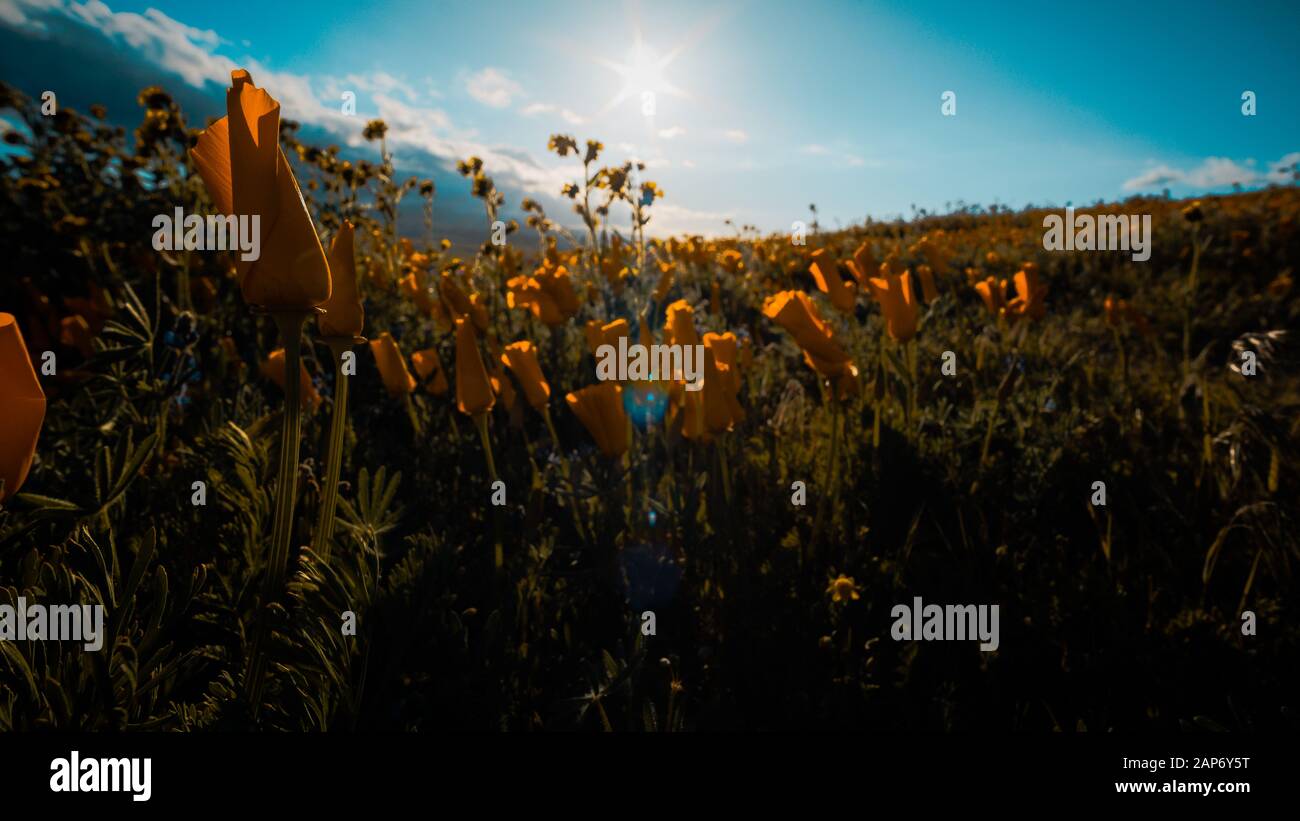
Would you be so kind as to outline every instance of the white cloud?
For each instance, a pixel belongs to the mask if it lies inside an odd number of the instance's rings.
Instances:
[[[799,149],[800,153],[811,156],[833,158],[832,162],[842,162],[845,166],[854,168],[869,167],[876,168],[883,167],[884,163],[878,160],[868,160],[856,154],[835,151],[821,144],[809,144],[803,146]]]
[[[586,122],[585,118],[569,109],[559,107],[553,104],[538,102],[533,102],[520,109],[521,116],[532,117],[547,114],[556,114],[567,123],[573,125],[580,125]]]
[[[658,131],[658,136],[663,139],[670,140],[685,134],[686,130],[680,126],[673,126],[666,129],[662,129]]]
[[[732,129],[724,132],[724,137],[728,140],[740,144],[747,142],[749,138],[748,134],[744,130],[738,129]]]
[[[1292,178],[1292,167],[1300,161],[1300,152],[1291,152],[1270,165],[1267,171],[1258,171],[1253,160],[1246,160],[1243,164],[1226,157],[1209,157],[1193,168],[1184,170],[1164,164],[1155,165],[1123,183],[1122,188],[1127,191],[1139,191],[1180,186],[1198,189],[1211,189],[1228,187],[1234,185],[1247,186],[1289,182]]]
[[[377,71],[370,74],[350,74],[343,78],[341,83],[351,90],[358,90],[373,94],[400,94],[409,101],[415,101],[420,96],[412,85],[383,71]]]
[[[717,234],[725,228],[724,219],[735,219],[735,213],[729,211],[721,212],[690,209],[665,200],[655,202],[651,209],[652,218],[646,229],[648,235],[660,237],[690,233],[709,235]]]
[[[43,20],[59,17],[83,24],[118,46],[129,48],[145,62],[173,74],[190,86],[210,93],[228,86],[232,69],[246,67],[258,85],[268,90],[281,104],[282,116],[320,129],[334,139],[357,149],[365,145],[361,132],[368,114],[343,115],[336,91],[350,80],[359,80],[375,91],[371,99],[389,126],[388,143],[400,166],[422,159],[450,170],[458,160],[473,155],[481,157],[500,187],[521,189],[524,193],[554,195],[568,178],[562,169],[542,167],[528,152],[482,141],[470,130],[457,131],[445,111],[398,100],[395,95],[406,96],[408,85],[381,72],[344,78],[325,76],[314,77],[270,70],[252,58],[237,61],[214,51],[222,42],[217,33],[187,26],[153,9],[143,15],[127,12],[115,12],[98,0],[80,4],[66,0],[0,0],[0,18],[7,21],[22,16],[22,27],[30,31],[46,31]]]
[[[482,104],[496,108],[504,108],[509,106],[514,98],[522,93],[522,88],[504,70],[492,67],[487,67],[476,73],[469,76],[466,81],[466,90],[470,96]]]

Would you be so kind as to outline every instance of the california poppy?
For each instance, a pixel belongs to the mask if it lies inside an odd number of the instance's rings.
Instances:
[[[515,375],[524,391],[530,405],[540,411],[545,408],[549,400],[550,388],[540,367],[536,345],[524,339],[506,346],[501,360]]]
[[[668,342],[673,345],[691,346],[700,344],[699,336],[694,324],[693,309],[686,300],[682,299],[669,305],[666,310],[666,334]]]
[[[921,291],[923,299],[927,304],[935,301],[938,296],[935,284],[933,271],[930,266],[926,264],[922,264],[917,267],[917,277],[921,285]]]
[[[276,348],[269,356],[267,360],[263,362],[260,369],[263,376],[271,380],[284,391],[285,385],[285,352],[283,348]],[[301,403],[313,410],[320,406],[322,400],[312,381],[304,363],[300,362],[300,387]]]
[[[318,317],[318,326],[323,336],[347,338],[360,336],[364,325],[364,311],[357,289],[354,252],[354,229],[350,221],[345,221],[331,242],[329,258],[332,286],[331,295],[324,305],[325,313]]]
[[[1006,307],[1006,280],[997,280],[994,276],[990,276],[975,285],[975,289],[983,301],[988,312],[995,318],[999,316]]]
[[[45,397],[16,319],[11,313],[0,313],[0,415],[6,420],[0,427],[0,501],[14,497],[25,481],[33,460],[46,409]]]
[[[666,298],[673,284],[675,275],[676,264],[671,262],[659,262],[660,276],[652,297],[655,303],[662,303]]]
[[[710,434],[721,434],[731,429],[734,424],[744,421],[744,413],[736,398],[736,392],[733,387],[739,384],[734,372],[734,359],[731,367],[719,360],[717,354],[725,351],[725,344],[707,345],[708,339],[719,335],[709,334],[706,338],[703,387],[704,421]],[[734,345],[730,351],[734,355]]]
[[[1007,306],[1008,314],[1033,319],[1042,319],[1046,314],[1045,299],[1047,287],[1039,282],[1037,264],[1030,262],[1022,264],[1021,270],[1015,274],[1014,280],[1017,296]]]
[[[587,323],[585,330],[586,338],[591,352],[594,356],[601,345],[607,344],[617,347],[619,338],[628,337],[630,330],[628,320],[621,318],[607,323],[600,320],[593,320]]]
[[[804,353],[807,364],[823,376],[831,378],[839,377],[854,367],[848,355],[834,338],[833,330],[822,318],[805,293],[796,290],[780,292],[764,301],[763,314],[778,324],[791,334]]]
[[[864,242],[855,250],[852,260],[847,263],[851,273],[857,281],[860,287],[866,288],[868,279],[878,270],[879,266],[873,254],[869,243]]]
[[[495,405],[495,395],[477,345],[477,335],[471,322],[464,319],[456,319],[456,359],[455,372],[457,405],[460,412],[470,416],[484,416]]]
[[[238,68],[232,72],[232,84],[227,93],[227,115],[203,130],[190,154],[217,210],[225,215],[260,219],[260,256],[254,261],[236,257],[236,270],[243,296],[248,303],[270,309],[306,310],[325,303],[331,295],[330,269],[293,173],[280,147],[280,105],[266,91],[255,86],[248,72]]]
[[[399,280],[398,285],[402,293],[414,303],[419,311],[427,316],[434,317],[441,313],[441,308],[428,289],[421,284],[422,274],[414,271]]]
[[[823,248],[813,252],[810,269],[818,289],[827,295],[835,308],[843,313],[849,314],[853,312],[855,307],[855,288],[852,283],[845,283],[838,273],[836,261],[831,253]]]
[[[906,342],[916,335],[919,306],[912,285],[910,272],[905,271],[899,276],[887,272],[886,266],[882,265],[881,270],[882,276],[870,279],[867,286],[880,306],[885,319],[889,336],[898,342]]]
[[[628,449],[628,420],[623,405],[621,388],[613,382],[601,382],[566,395],[566,402],[595,440],[603,455],[610,458],[618,458]]]
[[[390,396],[396,397],[411,393],[415,388],[417,383],[408,370],[399,345],[389,332],[383,332],[378,339],[373,339],[369,343],[380,373],[381,378]]]
[[[444,394],[449,390],[449,384],[443,368],[436,348],[430,348],[412,353],[412,361],[415,367],[416,373],[420,380],[426,381],[425,391],[436,396]]]

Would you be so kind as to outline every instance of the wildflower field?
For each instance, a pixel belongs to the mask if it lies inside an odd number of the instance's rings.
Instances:
[[[270,89],[242,70],[231,78],[225,120],[193,123],[162,87],[142,90],[135,134],[109,125],[101,109],[42,116],[39,103],[0,85],[0,104],[27,128],[5,132],[0,203],[0,605],[31,601],[103,605],[106,635],[98,653],[72,642],[0,641],[0,730],[766,730],[1077,731],[1299,729],[1300,633],[1292,594],[1300,564],[1296,462],[1300,428],[1295,266],[1300,257],[1300,190],[1291,184],[1191,201],[1147,197],[1077,209],[1090,215],[1152,214],[1149,261],[1121,251],[1044,251],[1042,211],[973,207],[827,231],[810,216],[804,233],[649,237],[657,206],[674,195],[594,139],[556,134],[547,149],[573,166],[562,215],[523,199],[523,222],[500,216],[519,193],[498,189],[481,159],[465,157],[458,170],[484,210],[480,246],[453,245],[439,235],[435,184],[396,172],[382,121],[360,122],[372,160],[347,161],[336,146],[305,145]],[[901,641],[891,635],[894,605],[923,601],[999,604],[1001,637],[994,653],[967,641]],[[154,247],[157,214],[261,214],[261,258]],[[698,383],[663,369],[598,380],[596,350],[622,344],[705,346]],[[399,232],[398,215],[418,204],[425,230]]]

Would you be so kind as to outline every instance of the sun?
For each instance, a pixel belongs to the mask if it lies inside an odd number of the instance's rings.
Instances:
[[[684,98],[689,96],[686,92],[672,83],[667,77],[667,69],[684,48],[680,45],[662,56],[644,41],[638,28],[635,33],[633,46],[629,49],[625,63],[597,57],[596,62],[614,72],[622,79],[623,83],[619,91],[601,110],[602,115],[630,99],[638,104],[643,115],[651,119],[655,114],[658,98],[663,95]]]

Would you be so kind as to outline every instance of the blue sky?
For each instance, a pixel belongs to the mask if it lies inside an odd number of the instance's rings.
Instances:
[[[122,81],[151,75],[168,87],[184,86],[218,106],[229,65],[243,65],[283,103],[285,115],[318,128],[321,135],[366,151],[358,136],[365,117],[382,115],[392,124],[396,157],[414,173],[446,168],[467,153],[479,153],[513,205],[524,195],[555,195],[573,167],[545,153],[546,138],[557,130],[604,141],[610,161],[638,157],[668,194],[653,229],[726,233],[725,219],[784,231],[815,202],[825,225],[910,213],[911,205],[935,210],[953,202],[1009,205],[1082,203],[1168,188],[1177,196],[1283,179],[1275,164],[1300,160],[1300,5],[1293,3],[1008,4],[871,2],[456,2],[173,2],[0,0],[0,29],[65,57],[24,69],[14,48],[0,50],[0,76],[31,87],[65,66],[67,75],[48,79],[79,106],[78,51],[109,46],[111,59],[136,67]],[[358,117],[345,119],[337,109],[344,89],[357,92]],[[1258,115],[1241,116],[1242,91],[1256,92]],[[957,95],[957,115],[941,116],[941,93]],[[654,116],[642,111],[645,90],[654,91]]]

